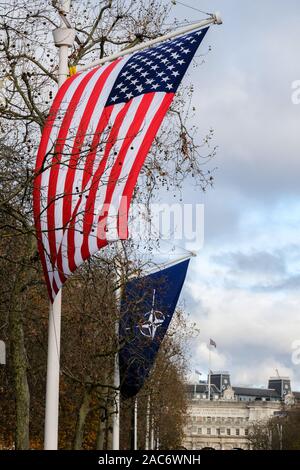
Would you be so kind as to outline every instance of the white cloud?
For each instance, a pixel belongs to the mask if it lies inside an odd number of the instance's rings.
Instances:
[[[197,260],[192,262],[184,296],[201,330],[200,340],[194,343],[192,363],[198,368],[209,369],[206,344],[211,336],[219,347],[213,354],[213,368],[224,368],[232,371],[233,383],[262,385],[266,386],[269,376],[274,374],[276,369],[292,378],[294,388],[300,388],[300,367],[292,364],[292,342],[300,337],[300,324],[299,320],[300,300],[297,289],[289,289],[300,274],[300,187],[299,183],[300,167],[299,151],[300,147],[299,119],[300,107],[291,103],[291,82],[300,78],[300,64],[296,59],[300,37],[298,22],[300,4],[294,0],[287,1],[284,13],[281,4],[270,0],[246,2],[236,0],[217,1],[215,6],[223,11],[224,25],[210,30],[207,42],[213,46],[212,53],[205,58],[206,63],[191,74],[196,93],[194,99],[197,111],[195,121],[203,134],[210,126],[215,129],[215,144],[219,144],[215,189],[202,196],[198,192],[194,194],[195,201],[205,201],[205,245]],[[229,266],[212,256],[225,257],[232,253],[240,253],[243,263]],[[246,258],[257,254],[257,270],[252,256],[252,270]],[[211,2],[203,0],[201,8],[211,8]],[[263,262],[258,253],[268,253]],[[274,289],[263,291],[268,285]]]

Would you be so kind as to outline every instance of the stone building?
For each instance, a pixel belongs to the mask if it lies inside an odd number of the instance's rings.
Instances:
[[[298,392],[292,393],[290,379],[286,377],[270,378],[267,389],[231,386],[229,372],[215,372],[210,374],[210,390],[207,382],[202,382],[187,385],[188,403],[188,416],[183,444],[186,449],[191,450],[210,448],[219,450],[242,449],[246,450],[250,448],[248,437],[250,430],[254,423],[266,421],[277,414],[281,413],[283,404],[293,405]]]

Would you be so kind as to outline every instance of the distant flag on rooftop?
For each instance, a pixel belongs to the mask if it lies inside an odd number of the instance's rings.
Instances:
[[[210,341],[209,345],[215,348],[217,347],[217,346],[214,340],[210,339]]]
[[[160,346],[173,316],[186,275],[189,263],[189,259],[173,266],[154,273],[141,278],[134,279],[127,283],[121,303],[120,338],[121,349],[119,355],[120,379],[121,392],[124,397],[128,398],[136,395],[142,387],[152,368]]]
[[[39,250],[49,294],[52,302],[66,280],[80,265],[110,241],[127,238],[127,215],[131,199],[138,176],[148,152],[185,73],[208,29],[208,27],[162,43],[154,47],[118,59],[112,62],[72,76],[62,85],[55,98],[44,128],[36,162],[36,174],[34,184],[34,209],[35,223],[39,244]]]

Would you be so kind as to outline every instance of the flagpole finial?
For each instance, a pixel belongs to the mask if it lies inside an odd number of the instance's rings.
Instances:
[[[218,10],[217,12],[215,12],[213,16],[215,20],[215,24],[218,24],[219,25],[223,24],[222,17],[221,18],[221,14]]]

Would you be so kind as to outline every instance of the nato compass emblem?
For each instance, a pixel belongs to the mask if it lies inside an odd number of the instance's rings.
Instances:
[[[161,311],[155,310],[155,303],[156,289],[154,289],[153,292],[152,306],[151,310],[144,315],[145,319],[145,322],[139,324],[139,329],[142,335],[153,340],[155,336],[157,329],[163,324],[165,320],[165,316]]]

